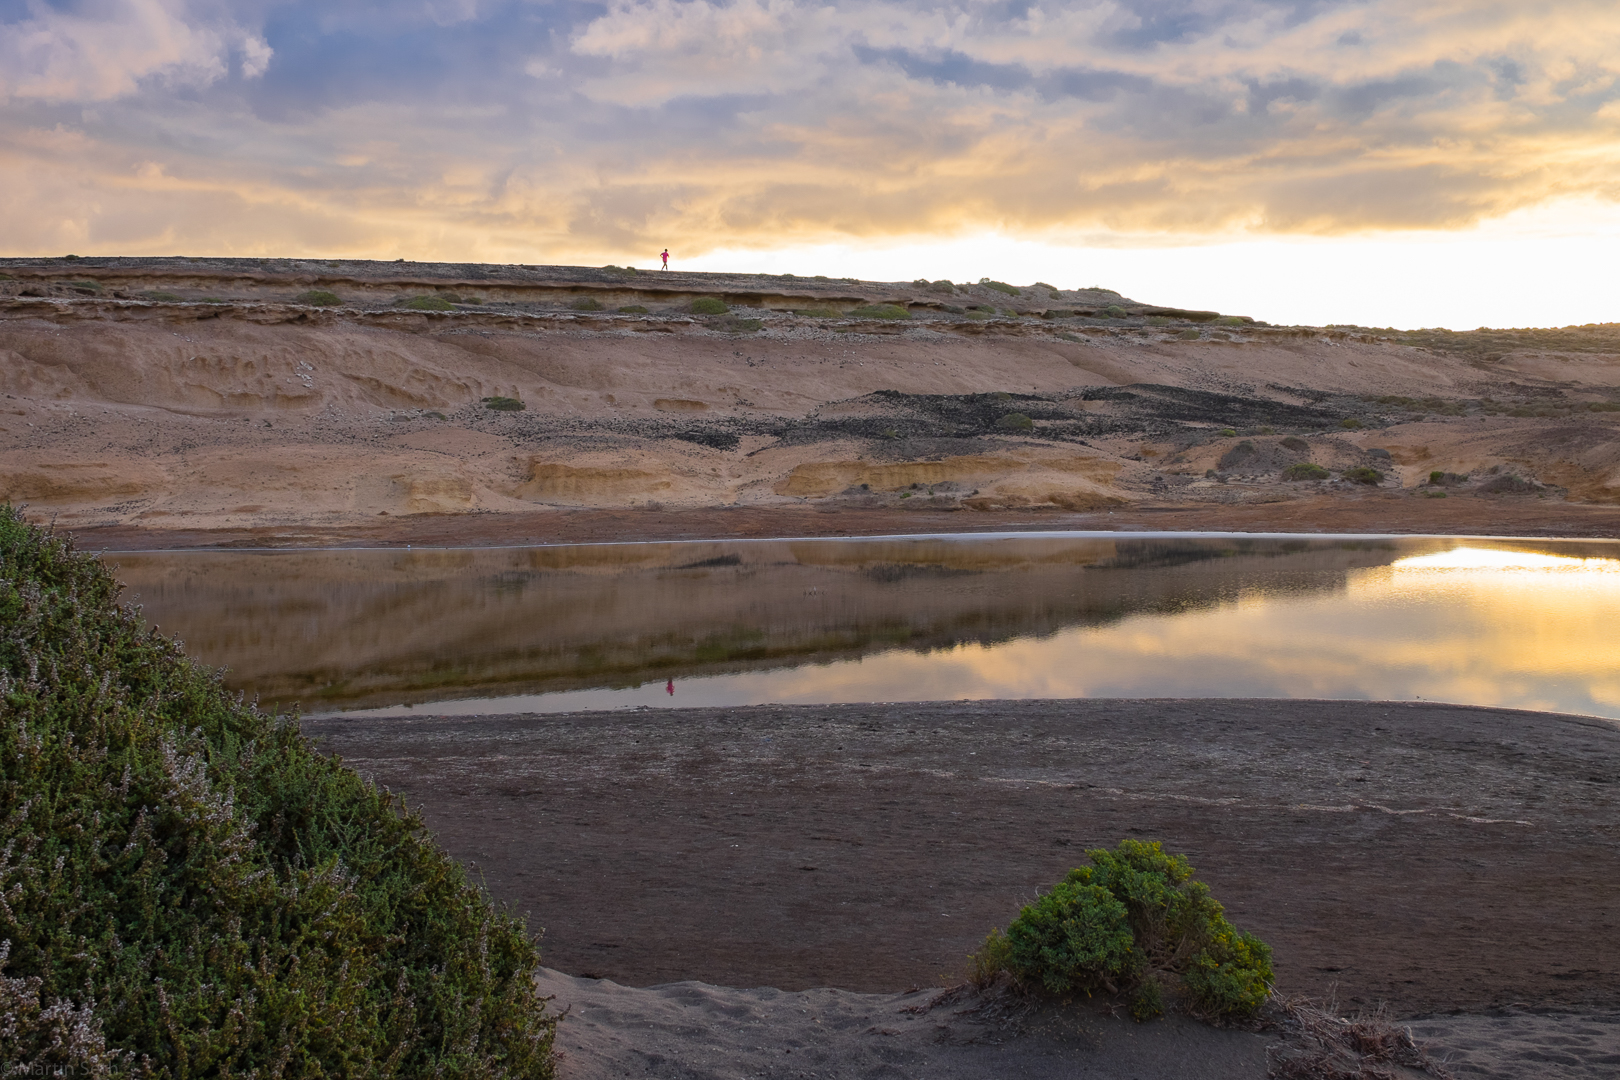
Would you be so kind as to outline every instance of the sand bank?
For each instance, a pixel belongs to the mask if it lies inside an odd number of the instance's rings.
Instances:
[[[967,952],[1094,847],[1128,836],[1156,838],[1189,856],[1236,924],[1274,944],[1280,992],[1336,998],[1348,1010],[1385,1005],[1486,1070],[1472,1075],[1526,1075],[1512,1055],[1562,1052],[1574,1064],[1547,1058],[1539,1075],[1609,1075],[1620,992],[1620,910],[1612,886],[1620,866],[1620,726],[1586,718],[1417,703],[1277,701],[1090,701],[795,707],[550,716],[309,722],[306,729],[357,768],[420,805],[443,844],[482,873],[491,891],[544,926],[547,963],[588,981],[577,993],[611,993],[598,978],[638,988],[687,981],[794,992],[826,987],[882,995],[958,981]],[[622,1008],[662,1009],[686,991],[658,990],[665,1002]]]

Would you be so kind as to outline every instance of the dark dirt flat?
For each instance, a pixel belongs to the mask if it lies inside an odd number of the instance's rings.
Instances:
[[[958,980],[967,952],[1094,848],[1138,836],[1187,854],[1236,924],[1273,944],[1280,992],[1336,997],[1348,1008],[1386,1002],[1401,1016],[1522,1006],[1544,1009],[1612,1007],[1620,997],[1620,725],[1588,718],[1421,703],[1192,700],[1080,700],[748,708],[525,716],[307,721],[305,732],[422,811],[441,843],[540,929],[548,966],[640,986],[690,979],[725,985],[896,991]]]

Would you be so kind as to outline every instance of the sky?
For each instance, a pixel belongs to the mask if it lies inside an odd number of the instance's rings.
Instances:
[[[1620,6],[1606,0],[1082,0],[1071,3],[873,0],[560,0],[0,0],[0,253],[353,257],[652,266],[665,246],[677,268],[929,279],[1043,281],[1067,288],[1103,285],[1145,301],[1247,314],[1267,321],[1465,328],[1620,321],[1613,239],[1620,235]]]

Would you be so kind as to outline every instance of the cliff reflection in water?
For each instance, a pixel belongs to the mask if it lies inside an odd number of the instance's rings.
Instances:
[[[685,687],[711,685],[713,700],[913,700],[970,696],[1185,695],[1411,696],[1367,690],[1387,662],[1375,647],[1332,644],[1337,621],[1353,632],[1356,582],[1407,581],[1391,595],[1400,607],[1430,586],[1394,569],[1403,560],[1455,550],[1460,541],[1025,536],[628,545],[479,550],[164,553],[117,556],[121,575],[153,621],[205,663],[229,667],[227,683],[269,703],[298,703],[307,711],[640,686],[675,678]],[[565,694],[583,706],[626,703],[623,694]],[[1320,655],[1313,662],[1290,645],[1303,633]],[[1427,639],[1445,638],[1446,617],[1432,613]],[[1615,547],[1600,544],[1556,551],[1613,556]],[[1385,640],[1406,635],[1381,625],[1370,632]],[[1274,634],[1307,611],[1307,625]],[[650,686],[637,702],[661,701]],[[710,703],[684,694],[672,704]]]

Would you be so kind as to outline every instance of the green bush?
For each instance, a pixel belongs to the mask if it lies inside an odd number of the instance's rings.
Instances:
[[[227,1076],[549,1078],[556,1019],[533,986],[539,955],[516,919],[493,910],[458,865],[429,842],[419,818],[342,764],[313,752],[292,722],[261,714],[118,602],[119,586],[104,566],[0,505],[0,852],[0,1003],[9,1058],[58,1074],[149,1079]]]
[[[1356,483],[1370,485],[1378,485],[1383,479],[1383,474],[1371,467],[1365,466],[1359,466],[1344,470],[1341,474],[1342,478]]]
[[[1133,1016],[1145,1020],[1162,1012],[1164,991],[1176,992],[1189,1012],[1213,1019],[1251,1016],[1269,997],[1273,975],[1270,948],[1253,936],[1237,931],[1183,856],[1167,855],[1160,844],[1124,839],[1115,850],[1087,850],[1092,866],[1072,870],[1052,891],[1024,908],[1003,933],[994,930],[972,960],[974,981],[984,986],[1005,973],[1023,987],[1060,995],[1105,993],[1131,998]]]
[[[410,310],[427,311],[443,311],[454,310],[455,305],[451,300],[444,297],[433,295],[421,295],[400,300],[396,302],[397,306]]]
[[[617,308],[618,313],[623,314],[647,314],[649,309],[644,306],[640,305],[628,305]]]
[[[981,278],[979,282],[980,285],[1011,296],[1017,296],[1021,294],[1019,289],[1006,283],[991,280],[987,278]]]
[[[1181,340],[1192,341],[1201,340],[1203,335],[1199,329],[1193,328],[1189,328],[1180,332],[1178,336]]]
[[[1231,428],[1224,428],[1217,433],[1224,438],[1229,438],[1236,437],[1237,433],[1235,429]]]
[[[1297,462],[1285,469],[1282,475],[1285,481],[1308,481],[1326,479],[1331,475],[1326,468],[1311,462]]]
[[[1303,439],[1296,436],[1290,436],[1280,440],[1280,445],[1285,448],[1297,452],[1305,452],[1309,450],[1309,444]]]
[[[912,318],[911,314],[906,308],[891,304],[880,304],[876,305],[864,305],[856,308],[849,312],[851,317],[858,318],[890,320],[904,320]]]
[[[587,297],[574,300],[570,303],[571,310],[586,312],[595,312],[604,310],[604,307],[597,299]]]
[[[526,407],[522,400],[503,396],[493,396],[481,399],[486,408],[495,411],[523,411]]]
[[[342,305],[342,300],[336,294],[325,290],[309,290],[292,298],[293,303],[311,306],[320,306],[325,307]]]
[[[693,300],[690,305],[690,310],[693,314],[704,315],[720,315],[725,314],[730,310],[728,305],[716,298],[706,297]]]
[[[1236,316],[1221,316],[1215,320],[1218,325],[1230,327],[1239,327],[1252,324],[1252,320],[1244,317]]]
[[[1032,418],[1025,414],[1016,412],[1003,415],[996,422],[996,429],[1003,431],[1028,431],[1033,429],[1034,425]]]
[[[1345,418],[1340,421],[1339,426],[1344,429],[1351,430],[1361,429],[1363,425],[1360,420],[1353,418]]]
[[[145,292],[141,294],[142,298],[150,301],[171,303],[176,302],[183,302],[183,298],[177,294],[171,292],[155,290]]]
[[[1128,317],[1129,312],[1121,306],[1117,305],[1110,305],[1103,311],[1106,317],[1115,319]]]

